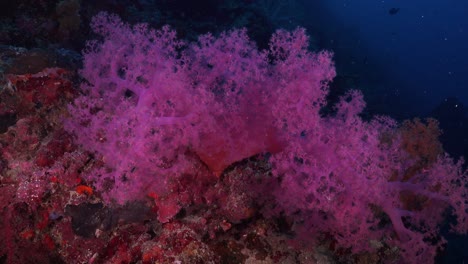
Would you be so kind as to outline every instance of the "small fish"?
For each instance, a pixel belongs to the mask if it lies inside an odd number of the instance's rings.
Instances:
[[[400,10],[400,8],[390,8],[392,9],[388,9],[390,10],[388,11],[390,15],[396,15]]]

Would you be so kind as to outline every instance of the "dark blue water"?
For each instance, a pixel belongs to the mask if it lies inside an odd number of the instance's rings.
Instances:
[[[415,0],[411,1],[339,0],[328,0],[326,1],[303,1],[307,5],[308,17],[315,30],[319,31],[322,45],[335,51],[338,69],[344,74],[353,74],[359,77],[361,88],[367,91],[369,104],[376,104],[380,111],[388,112],[404,116],[425,115],[447,97],[456,97],[466,106],[468,101],[468,1],[460,0],[432,1]]]

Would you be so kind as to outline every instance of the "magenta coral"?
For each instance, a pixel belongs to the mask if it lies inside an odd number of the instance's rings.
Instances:
[[[198,43],[185,44],[175,39],[175,32],[166,27],[159,31],[149,30],[142,24],[132,28],[124,24],[115,16],[100,13],[92,24],[94,30],[104,36],[104,42],[90,42],[84,56],[84,67],[80,74],[87,80],[81,85],[85,94],[77,99],[70,109],[73,119],[66,124],[67,130],[75,132],[78,142],[87,148],[100,154],[112,172],[102,172],[92,178],[102,185],[104,178],[111,178],[115,185],[109,197],[122,203],[131,199],[140,198],[151,191],[166,192],[164,182],[190,172],[193,165],[186,157],[187,152],[194,152],[217,176],[232,163],[265,151],[277,152],[284,146],[275,123],[281,116],[282,110],[271,109],[271,105],[285,103],[280,101],[295,98],[279,98],[288,89],[306,100],[323,101],[326,94],[325,83],[335,75],[329,53],[311,54],[306,50],[307,40],[304,30],[298,30],[293,33],[279,31],[271,41],[271,51],[258,51],[243,29],[225,33],[216,38],[209,34],[201,37]],[[301,112],[306,110],[309,103],[304,102]],[[183,48],[182,54],[176,52]]]
[[[233,163],[263,152],[271,153],[272,179],[263,179],[264,185],[256,188],[258,200],[276,204],[265,207],[264,215],[284,215],[292,219],[308,239],[319,233],[332,235],[339,245],[356,251],[375,250],[371,241],[380,241],[400,247],[402,255],[407,262],[424,263],[433,259],[438,245],[427,242],[427,238],[436,236],[445,209],[452,208],[457,219],[456,231],[466,234],[467,174],[446,155],[408,180],[403,176],[415,162],[402,147],[396,121],[386,117],[378,117],[366,122],[359,115],[365,106],[362,93],[350,90],[336,106],[335,114],[326,116],[319,113],[325,105],[329,82],[336,76],[330,52],[311,53],[307,49],[309,39],[302,28],[292,32],[278,31],[272,36],[268,50],[259,51],[249,39],[245,30],[235,30],[223,33],[217,38],[210,34],[202,36],[194,43],[184,43],[176,39],[176,33],[167,27],[157,31],[149,29],[144,25],[129,26],[115,16],[103,13],[94,18],[92,27],[104,40],[89,42],[84,54],[82,94],[69,109],[73,119],[66,121],[66,129],[74,133],[78,143],[101,156],[107,167],[87,176],[109,201],[121,203],[144,198],[151,193],[157,196],[174,197],[173,182],[189,175],[198,175],[192,179],[206,178],[197,169],[204,165],[217,177]],[[423,197],[432,204],[420,210],[408,209],[400,197],[405,191]],[[159,219],[167,222],[177,212],[182,202],[172,197]]]

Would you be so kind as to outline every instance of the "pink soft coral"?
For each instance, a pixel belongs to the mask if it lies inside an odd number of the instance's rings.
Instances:
[[[270,107],[289,98],[278,98],[288,87],[297,85],[290,97],[302,96],[304,111],[313,101],[322,102],[326,93],[324,84],[335,75],[329,53],[314,55],[307,52],[307,38],[303,29],[291,33],[280,31],[273,37],[270,51],[259,51],[248,38],[245,30],[236,30],[224,33],[218,38],[208,35],[201,36],[197,43],[185,44],[175,38],[175,32],[166,27],[158,31],[148,29],[145,25],[129,26],[121,22],[117,17],[103,13],[94,18],[92,28],[104,37],[103,41],[90,42],[84,54],[84,66],[81,73],[86,81],[82,86],[84,94],[76,100],[70,111],[73,117],[65,126],[76,134],[77,142],[101,155],[110,170],[91,176],[104,189],[104,178],[110,178],[114,185],[109,197],[121,203],[130,199],[141,198],[150,191],[165,193],[166,182],[192,170],[194,160],[188,161],[187,154],[194,153],[218,177],[226,167],[235,162],[265,151],[278,152],[283,146],[276,124],[280,110]]]
[[[318,233],[331,234],[341,247],[350,248],[355,253],[375,250],[373,242],[382,241],[391,246],[395,245],[399,247],[405,263],[431,263],[444,240],[439,237],[439,229],[444,220],[444,213],[447,208],[452,208],[458,221],[453,230],[461,233],[467,233],[467,173],[462,170],[462,161],[456,164],[446,155],[441,156],[429,166],[419,171],[409,179],[405,178],[417,162],[401,146],[401,135],[398,131],[396,122],[387,117],[376,117],[370,121],[362,120],[359,115],[365,105],[361,93],[352,90],[337,103],[335,115],[317,119],[308,126],[302,127],[300,134],[290,129],[300,126],[293,120],[286,120],[284,133],[288,139],[288,145],[283,151],[273,156],[273,174],[280,182],[273,195],[279,206],[265,213],[274,214],[282,213],[294,219],[306,240]],[[404,195],[412,200],[405,202]]]
[[[436,234],[443,217],[431,217],[432,213],[441,216],[445,208],[453,208],[458,221],[455,231],[466,232],[466,173],[461,170],[461,163],[455,164],[445,155],[409,180],[404,177],[415,161],[402,149],[396,122],[386,117],[376,117],[368,122],[359,116],[365,105],[362,94],[351,90],[336,106],[335,115],[322,116],[319,111],[325,106],[329,83],[336,75],[330,52],[311,53],[307,50],[308,40],[303,28],[291,32],[279,31],[273,35],[268,50],[259,51],[248,38],[245,30],[234,30],[215,37],[209,34],[202,36],[197,43],[184,43],[177,40],[175,32],[166,27],[158,31],[150,30],[144,25],[128,26],[114,16],[102,13],[94,19],[92,27],[104,40],[89,43],[84,55],[82,94],[69,109],[73,119],[66,121],[66,128],[75,134],[78,143],[101,156],[107,167],[88,176],[107,199],[123,203],[149,195],[171,197],[160,220],[167,221],[177,212],[182,204],[188,204],[187,192],[197,193],[202,189],[184,190],[184,202],[174,186],[179,179],[207,179],[206,168],[218,177],[230,164],[263,152],[270,152],[273,177],[258,188],[259,198],[275,204],[265,205],[264,214],[282,214],[293,219],[309,239],[316,233],[332,234],[341,247],[351,248],[355,252],[372,249],[371,240],[399,246],[407,261],[422,263],[433,259],[437,245],[427,244],[425,239]],[[399,197],[404,192],[410,192],[431,201],[433,206],[426,206],[420,211],[408,209]]]

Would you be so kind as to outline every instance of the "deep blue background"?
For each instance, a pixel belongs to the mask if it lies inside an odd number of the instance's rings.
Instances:
[[[359,77],[360,85],[367,95],[366,100],[378,111],[402,117],[408,117],[426,115],[447,97],[457,97],[464,105],[468,105],[468,0],[429,0],[393,1],[361,0],[328,0],[326,1],[303,1],[307,7],[307,18],[314,27],[311,33],[318,32],[321,46],[332,49],[336,55],[338,73]],[[390,8],[399,8],[398,12],[392,16],[389,12]]]

